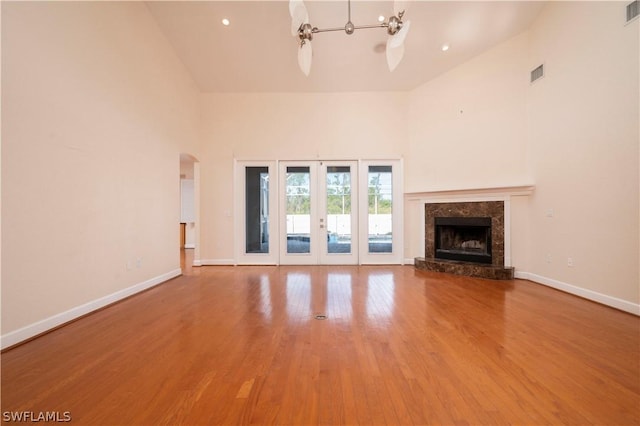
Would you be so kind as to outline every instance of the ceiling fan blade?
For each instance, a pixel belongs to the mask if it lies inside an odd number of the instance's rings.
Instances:
[[[410,20],[402,23],[403,25],[396,35],[390,37],[388,41],[388,47],[396,48],[404,44],[404,42],[410,29]]]
[[[290,3],[290,8],[292,19],[291,27],[291,31],[293,36],[297,36],[300,28],[302,24],[307,23],[309,19],[307,10],[303,2],[299,0],[292,0]],[[294,5],[292,10],[291,5]]]
[[[393,5],[394,15],[397,16],[402,12],[406,12],[409,7],[409,5],[410,1],[406,0],[395,0]]]
[[[294,11],[297,7],[301,5],[305,8],[303,0],[290,0],[289,3],[289,11],[292,18],[294,15]]]
[[[395,69],[401,61],[403,57],[404,53],[404,44],[400,44],[399,46],[393,47],[391,42],[396,37],[390,36],[387,42],[386,51],[386,55],[388,66],[390,71],[394,71]]]
[[[298,51],[298,62],[299,66],[303,73],[307,76],[309,75],[311,66],[312,58],[312,51],[311,42],[307,39],[301,46]]]

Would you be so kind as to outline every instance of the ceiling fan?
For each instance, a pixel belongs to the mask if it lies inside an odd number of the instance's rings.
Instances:
[[[394,0],[394,14],[386,20],[378,24],[357,26],[351,22],[351,0],[348,0],[348,13],[347,22],[344,27],[328,28],[320,29],[309,24],[309,16],[303,0],[289,0],[289,9],[292,20],[291,29],[292,35],[300,40],[298,52],[298,62],[301,69],[307,77],[310,73],[312,58],[312,50],[311,43],[314,34],[323,32],[338,31],[344,30],[346,34],[351,35],[356,29],[377,28],[386,28],[389,36],[386,45],[386,57],[389,70],[393,71],[399,64],[404,54],[404,42],[410,27],[410,21],[402,21],[407,7],[407,0]]]

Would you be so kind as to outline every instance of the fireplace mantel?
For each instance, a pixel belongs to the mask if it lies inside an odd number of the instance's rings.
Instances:
[[[471,198],[486,201],[492,199],[501,199],[512,196],[525,196],[530,195],[535,191],[535,186],[530,183],[525,185],[502,186],[490,187],[466,188],[432,189],[424,191],[412,192],[405,192],[405,199],[408,201],[448,199],[452,200],[462,198],[470,199]]]

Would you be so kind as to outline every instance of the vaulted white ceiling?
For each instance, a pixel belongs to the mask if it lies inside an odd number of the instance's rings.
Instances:
[[[388,70],[384,50],[376,47],[386,42],[387,32],[381,28],[357,30],[353,35],[337,32],[315,34],[313,41],[313,61],[310,75],[306,78],[297,65],[297,39],[291,35],[291,20],[287,1],[159,1],[146,4],[163,32],[203,92],[330,92],[353,91],[402,91],[409,90],[466,61],[495,45],[520,33],[529,27],[545,3],[537,1],[411,1],[404,19],[412,21],[405,47],[405,57],[393,73]],[[312,1],[306,0],[311,25],[318,27],[343,27],[347,21],[347,1]],[[376,24],[379,14],[388,17],[393,12],[393,1],[359,1],[353,0],[351,7],[352,22],[356,25]],[[224,26],[221,22],[224,17],[230,20],[230,26]],[[444,43],[451,48],[444,53],[441,48]]]

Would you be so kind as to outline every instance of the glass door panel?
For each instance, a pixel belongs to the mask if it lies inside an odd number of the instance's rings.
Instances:
[[[245,167],[245,253],[269,253],[269,171],[268,167]]]
[[[235,226],[235,235],[238,242],[236,246],[236,263],[241,264],[277,264],[279,255],[278,244],[278,239],[273,237],[278,235],[277,228],[278,224],[277,217],[277,172],[276,163],[272,161],[238,161],[235,168],[237,187],[241,189],[235,193],[235,208],[241,215]]]
[[[318,225],[317,162],[311,161],[286,161],[280,163],[280,264],[318,264],[318,241],[320,230]]]
[[[351,223],[352,200],[351,199],[351,171],[349,166],[330,166],[326,168],[326,213],[327,219],[326,223],[327,235],[327,253],[351,253],[352,238]]]
[[[368,173],[368,253],[391,253],[393,248],[393,175],[391,166],[382,165],[380,166],[368,166]]]
[[[357,219],[357,162],[343,161],[332,161],[320,163],[321,173],[320,191],[322,195],[320,222],[322,246],[320,254],[321,264],[358,264],[358,258]],[[354,240],[354,231],[356,236]]]
[[[286,253],[310,254],[311,250],[311,173],[310,167],[298,167],[292,166],[286,167],[285,182],[285,188],[286,206],[285,210],[286,218]]]

